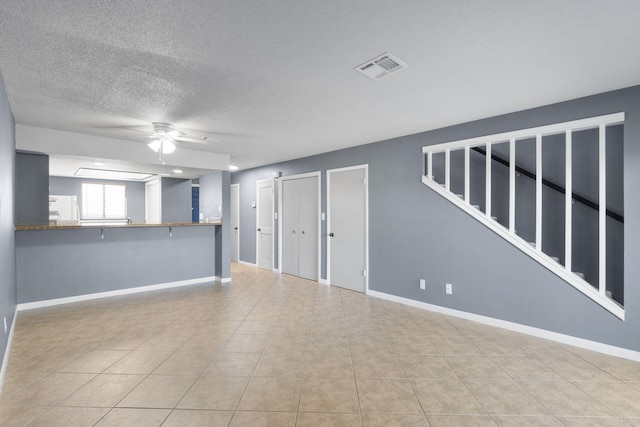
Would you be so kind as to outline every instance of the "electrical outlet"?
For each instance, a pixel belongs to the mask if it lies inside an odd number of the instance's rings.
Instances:
[[[452,294],[452,284],[448,283],[447,282],[445,286],[446,294]]]
[[[420,279],[420,288],[421,290],[425,290],[426,288],[426,283],[425,279]]]
[[[7,322],[6,315],[3,319],[4,327],[4,331],[6,335],[7,332]]]

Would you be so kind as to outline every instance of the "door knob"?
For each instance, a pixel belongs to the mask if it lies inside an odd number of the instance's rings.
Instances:
[[[305,231],[302,231],[302,234],[305,234]]]
[[[238,227],[234,227],[234,230],[238,230]]]
[[[334,233],[330,232],[332,233],[329,233],[330,238],[331,237],[334,237]]]
[[[257,231],[260,232],[261,230],[261,228],[258,228]]]

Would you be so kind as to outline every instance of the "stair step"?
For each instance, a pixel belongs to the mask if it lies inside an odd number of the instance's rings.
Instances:
[[[582,279],[585,280],[585,276],[584,273],[580,272],[572,272],[576,275]]]
[[[464,199],[464,195],[460,194],[457,194],[455,195],[461,199]]]
[[[559,263],[560,263],[560,261],[559,257],[553,256],[549,257],[556,262]]]
[[[480,206],[478,205],[473,205],[471,206],[479,210],[480,208]]]
[[[536,247],[536,243],[534,242],[527,242],[531,247],[535,249]]]
[[[491,216],[491,220],[492,219],[497,222],[498,220],[499,219],[495,216]]]

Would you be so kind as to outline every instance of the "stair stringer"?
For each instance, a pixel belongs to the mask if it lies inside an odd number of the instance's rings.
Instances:
[[[486,214],[472,206],[456,195],[442,187],[440,184],[426,176],[422,176],[422,183],[467,213],[543,266],[614,315],[622,320],[625,320],[625,311],[618,303],[602,294],[587,282],[583,280],[573,273],[567,270],[547,255],[533,247],[527,242],[518,236],[510,233],[508,229],[504,227],[496,221],[486,216]]]

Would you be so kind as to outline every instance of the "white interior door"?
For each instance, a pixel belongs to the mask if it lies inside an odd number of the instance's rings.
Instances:
[[[297,180],[292,179],[282,180],[282,192],[280,196],[282,200],[281,218],[282,218],[281,226],[282,230],[282,273],[298,276],[299,272],[298,264],[299,260],[299,250],[298,227],[299,218],[298,187]]]
[[[298,197],[298,276],[313,280],[318,280],[318,213],[319,209],[318,202],[318,184],[319,176],[296,180]]]
[[[257,229],[256,248],[257,252],[256,256],[258,267],[269,270],[273,270],[273,219],[274,215],[273,190],[273,179],[257,181],[257,210],[256,215]]]
[[[238,262],[239,258],[239,184],[233,184],[230,188],[230,204],[231,238],[231,262]]]
[[[367,165],[327,171],[328,199],[328,249],[329,253],[328,278],[330,284],[360,292],[365,292],[367,285],[367,186],[366,182],[367,174]]]
[[[159,224],[162,222],[161,207],[161,182],[159,178],[145,183],[145,223],[150,224]]]

